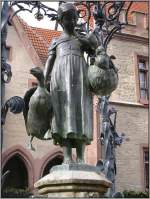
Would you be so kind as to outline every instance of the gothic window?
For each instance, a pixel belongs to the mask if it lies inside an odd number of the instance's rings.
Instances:
[[[145,188],[145,190],[148,190],[149,188],[149,153],[148,149],[146,150],[145,148],[144,153],[144,178],[145,184],[144,182]]]
[[[7,171],[11,171],[10,172],[8,175],[8,177],[5,182],[4,185],[3,189],[13,188],[24,189],[28,187],[28,174],[27,169],[20,155],[17,154],[15,155],[7,161],[6,165],[4,167],[2,172],[3,174]]]
[[[63,160],[63,157],[60,155],[57,156],[53,159],[48,162],[44,169],[42,176],[46,176],[45,175],[49,174],[50,170],[53,166],[62,164]]]
[[[149,95],[148,90],[148,60],[144,57],[140,57],[139,55],[138,60],[138,79],[139,95],[139,99],[140,103],[144,104],[148,104]]]

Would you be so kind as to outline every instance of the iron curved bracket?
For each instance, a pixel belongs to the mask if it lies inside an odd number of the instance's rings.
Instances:
[[[4,105],[2,105],[1,112],[1,124],[4,125],[5,123],[6,116],[9,109],[11,110],[9,111],[15,114],[21,113],[23,111],[24,107],[25,106],[24,101],[21,97],[17,96],[14,96],[12,97],[6,101]]]
[[[49,7],[45,5],[39,1],[14,1],[10,2],[10,8],[15,6],[19,9],[17,10],[16,10],[10,18],[10,20],[18,13],[22,11],[27,11],[31,13],[32,13],[36,10],[37,10],[35,14],[35,18],[40,21],[41,20],[46,16],[52,20],[57,20],[57,11],[53,8]],[[28,6],[28,8],[23,7],[25,6]]]

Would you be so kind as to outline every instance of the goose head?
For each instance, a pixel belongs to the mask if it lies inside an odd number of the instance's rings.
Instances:
[[[44,80],[44,76],[43,71],[40,67],[35,67],[31,69],[30,72],[34,77],[36,77],[39,82],[43,81]]]

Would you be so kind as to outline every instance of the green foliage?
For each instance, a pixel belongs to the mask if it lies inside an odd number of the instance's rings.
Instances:
[[[27,198],[33,194],[27,189],[23,189],[17,188],[8,187],[3,190],[2,191],[1,196],[2,194],[2,198]]]
[[[148,191],[144,192],[138,191],[128,190],[124,190],[126,191],[123,191],[124,198],[149,198],[149,192]]]

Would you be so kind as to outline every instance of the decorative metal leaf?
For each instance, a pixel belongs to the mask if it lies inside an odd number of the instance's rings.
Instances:
[[[21,97],[17,96],[14,96],[12,97],[6,101],[4,105],[2,106],[1,115],[1,120],[2,124],[5,124],[6,114],[7,116],[8,109],[10,109],[10,113],[11,112],[15,114],[21,113],[23,111],[24,107],[24,101]]]

